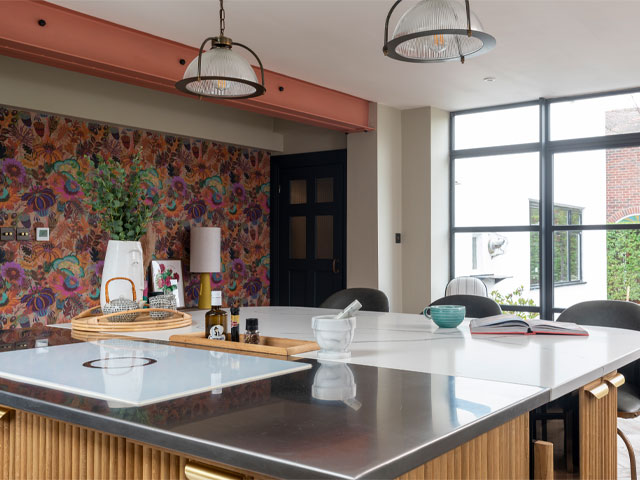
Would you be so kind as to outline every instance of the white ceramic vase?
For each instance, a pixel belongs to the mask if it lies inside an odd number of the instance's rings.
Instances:
[[[109,240],[105,257],[104,266],[102,276],[100,298],[100,304],[102,307],[106,303],[105,292],[105,284],[112,278],[119,277],[123,277],[131,279],[135,285],[136,301],[139,302],[143,300],[144,286],[144,279],[143,256],[142,247],[140,241],[129,241]],[[132,295],[131,290],[131,283],[124,281],[114,281],[109,284],[109,296],[111,300],[119,298],[121,296],[127,299],[131,299]]]

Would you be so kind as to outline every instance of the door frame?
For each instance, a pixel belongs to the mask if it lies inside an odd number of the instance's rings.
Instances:
[[[342,250],[343,254],[342,269],[342,289],[346,288],[347,273],[346,269],[347,261],[346,241],[347,233],[347,149],[270,156],[270,170],[271,174],[270,185],[270,205],[271,209],[270,222],[270,250],[271,254],[270,271],[270,305],[280,305],[280,273],[279,269],[281,233],[279,227],[281,214],[278,202],[279,190],[281,183],[281,169],[293,167],[310,167],[326,165],[337,165],[341,167],[344,178],[342,193],[344,201]]]

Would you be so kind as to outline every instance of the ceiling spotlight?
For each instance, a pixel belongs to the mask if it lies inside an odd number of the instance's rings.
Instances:
[[[264,83],[264,69],[258,56],[248,46],[235,42],[230,38],[225,36],[225,15],[223,0],[220,0],[220,32],[218,36],[206,38],[201,45],[198,56],[190,63],[186,69],[182,80],[176,82],[176,88],[182,92],[200,97],[211,97],[225,99],[242,99],[260,96],[267,92]],[[232,46],[243,48],[253,55],[260,67],[261,82],[259,83],[252,67],[246,59],[232,50]],[[211,47],[208,51],[204,51],[205,45],[210,41]]]
[[[496,77],[490,76],[486,77],[484,77],[483,80],[485,82],[492,83],[496,81]]]
[[[465,58],[482,54],[492,49],[496,42],[494,37],[485,32],[479,20],[470,9],[469,0],[465,0],[464,4],[456,0],[421,0],[401,17],[396,26],[390,41],[389,38],[389,23],[391,15],[402,0],[397,0],[390,9],[385,22],[383,53],[391,58],[402,61],[418,63],[432,63],[449,61],[459,59],[464,64]]]

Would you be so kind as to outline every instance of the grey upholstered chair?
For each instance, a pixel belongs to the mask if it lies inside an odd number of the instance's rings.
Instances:
[[[475,295],[449,295],[436,300],[429,305],[463,305],[466,309],[466,317],[481,318],[501,314],[502,312],[501,307],[491,298]]]
[[[631,302],[604,300],[580,302],[568,308],[560,314],[557,320],[564,322],[571,322],[583,325],[611,327],[634,330],[640,330],[640,305]],[[625,377],[625,383],[618,390],[618,418],[632,418],[640,416],[640,360],[624,367],[619,370]],[[618,427],[617,432],[624,442],[629,453],[632,479],[637,480],[636,461],[633,448],[625,434]]]
[[[468,276],[461,276],[453,279],[448,283],[445,289],[445,296],[458,295],[474,295],[488,297],[488,290],[486,284],[481,280],[477,278]]]
[[[329,308],[342,309],[357,299],[362,305],[362,311],[389,312],[389,302],[387,296],[380,290],[369,288],[348,288],[334,293],[325,300],[319,306],[322,308]]]

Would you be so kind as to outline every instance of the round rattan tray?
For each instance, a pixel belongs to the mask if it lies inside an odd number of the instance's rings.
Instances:
[[[135,321],[129,322],[118,322],[110,321],[109,318],[121,314],[122,312],[107,314],[102,314],[100,307],[96,306],[83,312],[72,319],[72,329],[77,331],[92,332],[103,332],[107,333],[116,332],[149,331],[170,329],[184,327],[191,325],[192,321],[192,317],[188,313],[180,311],[164,309],[151,308],[132,310],[128,312],[137,314]],[[167,312],[171,314],[168,318],[162,319],[153,319],[150,314],[152,312]]]

